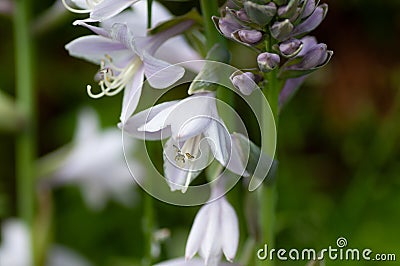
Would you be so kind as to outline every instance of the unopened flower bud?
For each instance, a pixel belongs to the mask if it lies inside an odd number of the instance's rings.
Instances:
[[[243,29],[238,31],[238,35],[239,37],[242,42],[250,44],[254,44],[258,42],[262,39],[263,36],[261,32],[256,30],[247,30]]]
[[[246,73],[238,74],[234,73],[230,78],[232,83],[239,91],[245,95],[250,95],[257,87],[257,86],[256,82],[259,81],[259,78],[255,76],[252,72],[244,72]]]
[[[316,1],[314,0],[307,0],[305,4],[305,6],[303,12],[301,16],[303,18],[305,18],[311,15],[315,9],[316,7]]]
[[[242,28],[242,27],[232,16],[227,14],[228,15],[222,18],[213,17],[213,20],[219,30],[225,37],[230,38],[232,33]]]
[[[289,19],[285,19],[284,21],[275,22],[271,27],[270,32],[271,30],[271,35],[276,39],[280,41],[286,40],[290,35],[293,29],[293,26]]]
[[[300,40],[292,38],[293,39],[289,39],[279,44],[279,49],[281,53],[283,56],[288,58],[296,56],[301,50],[303,46],[302,42]]]
[[[303,59],[296,67],[302,69],[309,69],[314,68],[324,63],[326,60],[328,56],[327,47],[327,45],[323,43],[320,43],[311,48],[304,56]]]
[[[325,17],[327,13],[328,9],[328,5],[324,4],[322,4],[315,9],[311,15],[293,29],[292,36],[296,36],[307,33],[313,30],[318,27]]]
[[[255,3],[250,1],[246,1],[245,3],[244,1],[244,8],[250,20],[257,24],[261,26],[264,26],[268,24],[272,20],[276,13],[277,8],[276,7],[275,3],[271,2],[265,5]]]
[[[277,54],[265,52],[263,53],[261,53],[257,58],[258,65],[261,71],[265,72],[269,72],[273,70],[278,66],[280,62],[280,58],[278,54]]]
[[[246,22],[250,20],[245,10],[243,9],[241,9],[237,11],[236,14],[237,18],[243,21],[247,21]]]

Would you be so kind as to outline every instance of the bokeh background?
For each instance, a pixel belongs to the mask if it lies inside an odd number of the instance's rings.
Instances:
[[[400,48],[400,0],[328,0],[329,11],[326,19],[313,34],[336,53],[328,66],[310,76],[294,98],[282,111],[279,128],[279,166],[277,218],[277,246],[284,248],[311,248],[320,249],[335,245],[337,237],[346,237],[351,248],[371,248],[374,252],[395,253],[400,261]],[[95,100],[88,97],[85,88],[97,71],[97,66],[68,56],[63,46],[70,41],[89,32],[71,25],[76,16],[65,12],[56,23],[41,28],[33,26],[35,37],[35,82],[37,90],[38,122],[37,146],[39,158],[71,142],[75,131],[78,113],[82,107],[90,106],[98,112],[103,128],[117,125],[122,95]],[[93,210],[87,207],[78,188],[72,185],[55,188],[50,195],[38,197],[52,197],[52,204],[40,206],[38,213],[50,213],[52,221],[50,241],[73,249],[95,265],[111,265],[115,266],[138,265],[143,255],[143,193],[139,188],[132,192],[136,195],[129,207],[110,200],[103,210]],[[157,228],[167,228],[170,236],[160,244],[160,259],[182,256],[187,236],[198,207],[181,208],[154,201]],[[14,132],[3,130],[0,135],[0,220],[16,216]],[[14,97],[14,48],[11,18],[6,14],[0,14],[0,90]],[[255,64],[255,53],[230,43],[235,66],[248,67]],[[230,195],[241,220],[241,250],[248,230],[244,217],[246,205],[235,197],[245,189],[238,185]],[[182,14],[198,5],[197,1],[160,1],[175,14]],[[34,2],[33,11],[34,17],[39,18],[54,2],[47,0]],[[327,261],[325,265],[378,265],[377,262],[335,262]],[[305,265],[305,262],[277,262],[277,265]],[[382,265],[398,265],[399,262],[382,262]]]

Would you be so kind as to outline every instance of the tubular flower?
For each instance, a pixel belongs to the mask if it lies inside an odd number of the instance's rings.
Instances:
[[[127,119],[136,109],[141,93],[145,74],[150,85],[155,88],[165,88],[173,84],[183,76],[185,69],[179,66],[174,66],[166,62],[155,57],[156,52],[167,40],[181,33],[191,27],[193,22],[189,20],[179,23],[166,30],[151,36],[139,36],[135,34],[139,31],[132,32],[130,25],[135,21],[127,21],[126,13],[113,18],[111,22],[103,23],[102,27],[96,27],[88,24],[82,21],[75,23],[88,28],[97,34],[81,37],[67,44],[66,48],[72,56],[79,57],[100,65],[100,70],[97,76],[99,80],[100,92],[96,94],[92,92],[92,87],[88,84],[87,89],[88,93],[91,97],[96,98],[115,95],[124,89],[124,95],[120,120],[124,123]],[[180,55],[183,60],[198,59],[197,53],[188,54],[187,52]],[[137,4],[139,8],[131,13],[140,12],[146,6]],[[154,13],[161,9],[165,13],[164,9],[159,5],[155,5]],[[130,14],[129,18],[134,18],[134,14]],[[181,49],[177,44],[174,49]]]
[[[112,128],[100,131],[99,128],[99,122],[96,114],[92,109],[88,109],[81,112],[79,118],[73,145],[65,159],[49,181],[52,186],[59,186],[67,184],[73,184],[79,186],[86,204],[93,210],[100,210],[105,206],[108,200],[112,198],[126,205],[132,204],[132,189],[135,184],[126,166],[122,151],[121,134],[118,129]],[[135,151],[136,147],[134,142],[125,142],[125,148],[128,155]],[[137,162],[134,167],[143,172],[145,170]]]
[[[205,266],[218,266],[223,252],[228,261],[232,262],[235,256],[237,250],[239,238],[238,219],[234,209],[224,197],[221,197],[205,205],[200,209],[196,216],[187,241],[185,255],[186,259],[190,259],[198,252],[205,262]],[[215,196],[216,188],[214,189],[212,197]]]
[[[138,138],[149,140],[164,139],[168,139],[164,146],[164,173],[167,180],[172,191],[179,190],[185,192],[191,182],[204,168],[208,166],[212,159],[211,154],[219,162],[229,170],[240,175],[246,176],[245,165],[240,158],[235,145],[231,145],[231,138],[224,124],[219,117],[216,107],[215,93],[211,92],[204,93],[198,93],[180,101],[166,102],[146,110],[135,115],[130,118],[125,125],[121,125],[122,129],[132,136]]]

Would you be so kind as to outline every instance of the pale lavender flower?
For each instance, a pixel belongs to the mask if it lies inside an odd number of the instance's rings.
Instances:
[[[170,260],[155,264],[155,265],[152,266],[204,266],[204,262],[203,260],[198,258],[194,258],[190,260],[186,260],[185,258],[177,258],[175,259]],[[224,262],[221,262],[217,265],[220,266],[239,266],[236,264],[228,263]]]
[[[84,21],[88,22],[92,22],[101,21],[108,19],[118,14],[130,6],[134,4],[140,0],[70,0],[78,7],[76,8],[69,5],[66,0],[62,0],[65,7],[70,11],[75,13],[84,14],[90,14],[89,18],[84,20]]]
[[[99,83],[101,91],[97,94],[92,93],[92,88],[89,84],[87,89],[90,96],[96,98],[104,96],[112,96],[124,90],[124,95],[120,119],[123,123],[136,109],[141,93],[145,74],[150,85],[155,88],[164,88],[170,86],[182,77],[184,73],[184,68],[179,66],[172,65],[154,56],[159,48],[170,38],[181,33],[192,25],[193,21],[184,21],[164,31],[148,37],[140,36],[135,35],[130,26],[136,21],[134,14],[143,10],[146,6],[138,4],[136,9],[128,17],[134,20],[127,23],[127,14],[122,14],[112,19],[113,23],[104,23],[104,27],[97,27],[89,25],[84,22],[78,22],[77,24],[87,27],[98,35],[93,35],[81,37],[67,44],[66,47],[70,54],[76,57],[83,58],[89,61],[100,65],[100,81]],[[186,60],[190,59],[187,53],[180,54],[182,48],[177,45],[173,49],[169,50],[168,53],[174,53],[178,59]],[[155,5],[154,14],[156,16],[158,10],[163,9],[159,5]],[[193,52],[193,59],[198,59],[198,55]]]
[[[228,261],[232,262],[236,254],[239,240],[239,236],[238,219],[234,209],[229,203],[224,196],[223,196],[213,201],[209,202],[200,209],[196,216],[189,235],[186,246],[185,255],[186,259],[191,259],[197,252],[204,260],[206,266],[218,266],[223,253]],[[211,198],[215,198],[221,195],[218,188],[214,187]]]
[[[2,242],[0,246],[0,266],[8,266],[15,265],[28,266],[32,265],[31,242],[30,233],[28,228],[26,224],[20,220],[14,219],[10,219],[3,222],[1,227],[2,231]]]
[[[179,101],[166,102],[134,115],[124,125],[120,125],[121,128],[133,137],[149,140],[164,139],[169,138],[164,146],[164,173],[172,191],[179,190],[185,192],[193,179],[210,163],[211,157],[211,153],[216,160],[233,172],[240,175],[246,175],[245,166],[238,157],[235,146],[231,144],[231,139],[228,131],[218,115],[216,104],[215,93],[211,92],[198,93]]]
[[[100,130],[97,116],[93,110],[87,109],[80,114],[77,128],[72,148],[63,162],[53,175],[49,181],[51,185],[58,186],[68,184],[73,184],[79,186],[82,192],[83,197],[86,203],[91,209],[98,210],[103,208],[110,197],[126,205],[131,205],[133,195],[132,190],[135,185],[134,181],[130,174],[125,162],[122,146],[121,133],[117,128],[112,128],[104,130]],[[131,156],[136,147],[134,141],[124,141],[124,146],[127,156]],[[144,171],[140,164],[132,159],[133,166],[139,171]]]
[[[8,219],[3,222],[1,226],[2,234],[2,241],[0,247],[0,266],[33,266],[32,251],[31,238],[29,230],[27,226],[23,221],[16,219]],[[45,265],[48,266],[90,266],[91,264],[85,259],[75,252],[68,248],[58,245],[52,245],[48,252]]]

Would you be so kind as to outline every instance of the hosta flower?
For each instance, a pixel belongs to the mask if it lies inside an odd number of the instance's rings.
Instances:
[[[185,255],[186,259],[190,259],[198,252],[205,262],[205,266],[218,266],[221,259],[222,253],[228,261],[232,262],[235,256],[237,250],[239,238],[238,219],[234,210],[225,197],[221,197],[216,200],[206,204],[199,211],[196,216],[189,235],[186,246]],[[213,193],[216,192],[214,187]]]
[[[169,138],[164,146],[164,173],[169,183],[171,190],[177,190],[186,191],[191,181],[210,163],[212,159],[211,154],[219,162],[233,172],[240,175],[248,175],[245,171],[245,166],[238,157],[238,154],[235,146],[231,144],[231,138],[225,126],[218,115],[216,104],[215,93],[211,92],[195,94],[185,99],[178,101],[166,102],[151,108],[132,116],[122,128],[133,137],[150,140],[163,139]]]
[[[109,198],[113,198],[118,201],[127,205],[132,202],[132,189],[134,185],[134,181],[130,174],[126,165],[122,149],[121,133],[118,129],[113,128],[100,131],[96,114],[90,110],[86,110],[80,114],[78,126],[73,145],[71,150],[60,167],[56,171],[50,181],[53,185],[76,184],[81,188],[84,199],[89,207],[96,210],[103,208]],[[124,148],[127,156],[131,156],[135,149],[135,144],[131,141],[129,142],[124,142]],[[140,163],[137,163],[132,166],[141,171]]]
[[[118,14],[122,11],[140,0],[71,0],[76,6],[76,8],[69,5],[66,0],[62,0],[65,7],[70,11],[75,13],[84,14],[89,13],[90,15],[89,19],[84,20],[89,22],[102,21],[108,19]]]
[[[25,223],[16,219],[8,219],[3,222],[1,226],[2,236],[2,241],[0,247],[0,266],[29,266],[34,265],[31,253],[33,249],[31,247],[31,239],[29,230]],[[91,264],[75,252],[65,247],[57,245],[52,245],[47,253],[46,263],[43,265],[50,266],[90,266]]]
[[[198,258],[194,258],[190,260],[186,260],[185,258],[176,258],[178,259],[174,259],[170,260],[155,264],[154,266],[204,266],[204,262],[203,260]],[[220,262],[220,263],[216,265],[220,266],[237,266],[237,264],[228,263]]]
[[[29,230],[25,223],[21,221],[14,219],[10,219],[3,222],[1,226],[2,236],[2,241],[0,247],[0,266],[21,265],[28,266],[32,265],[31,242]]]
[[[72,56],[79,57],[100,65],[99,78],[100,93],[96,94],[92,92],[92,87],[88,84],[87,89],[90,96],[96,98],[104,96],[112,96],[125,89],[120,120],[123,122],[133,113],[139,100],[144,79],[145,74],[150,85],[155,88],[164,88],[170,86],[182,77],[184,73],[184,69],[179,66],[173,66],[166,62],[155,57],[156,52],[164,42],[191,27],[193,22],[188,20],[180,23],[166,30],[147,37],[135,35],[130,26],[134,21],[127,20],[127,14],[122,14],[113,18],[112,23],[104,23],[103,27],[97,27],[89,25],[83,22],[77,24],[87,27],[98,35],[85,36],[77,39],[66,45],[66,48]],[[180,51],[181,47],[176,45],[173,50],[169,50],[168,53],[174,53],[178,59],[186,60],[190,59],[185,53],[181,54]],[[129,19],[135,19],[135,12],[141,12],[146,7],[139,2],[136,9],[129,14]],[[155,17],[157,12],[161,8],[160,5],[155,5],[154,12]],[[198,59],[197,54],[193,53],[193,59]]]

